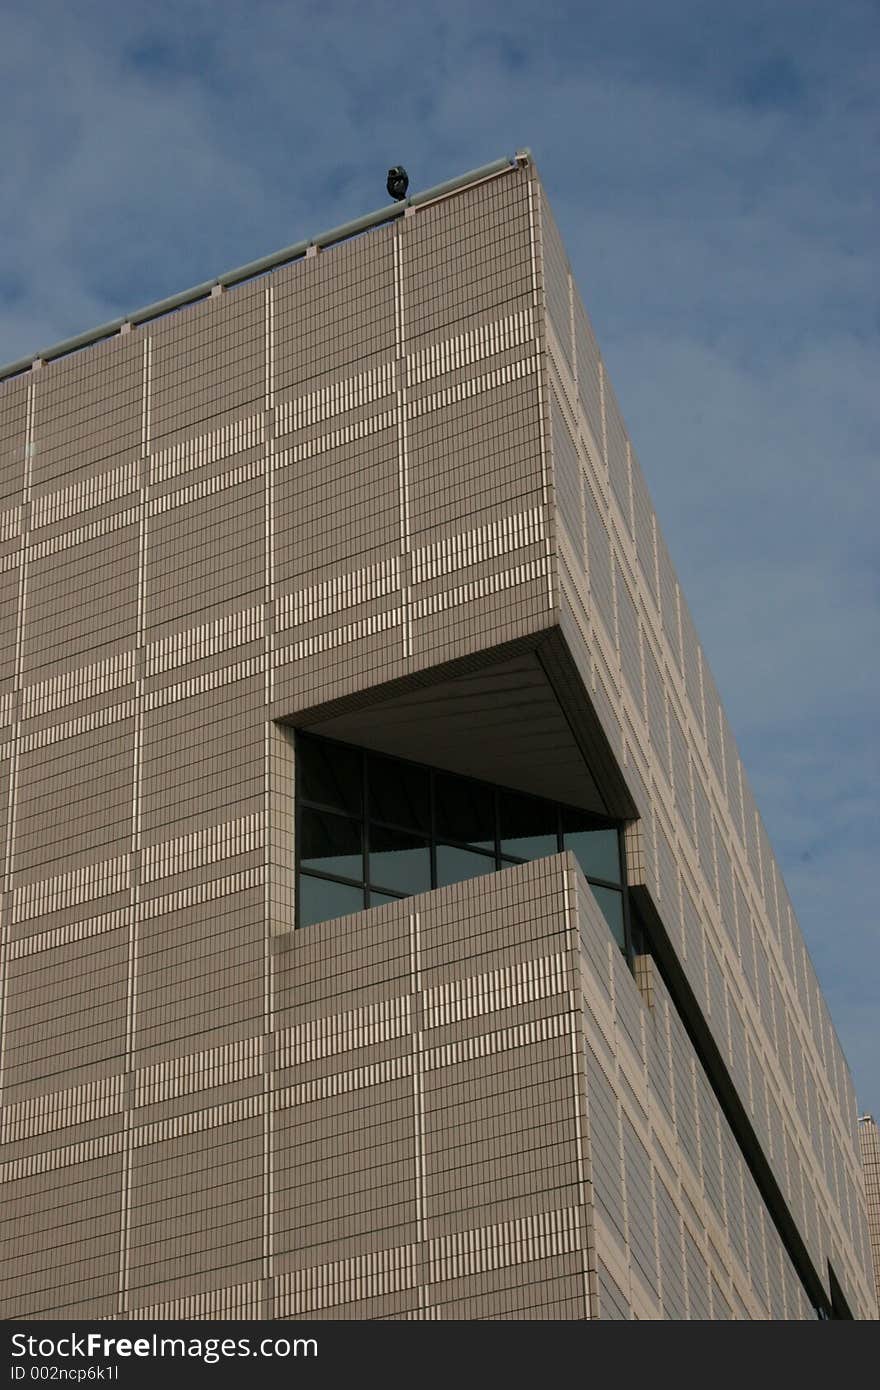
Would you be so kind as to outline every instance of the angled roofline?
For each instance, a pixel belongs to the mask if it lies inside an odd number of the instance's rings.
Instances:
[[[323,249],[357,235],[364,231],[403,216],[408,207],[417,207],[442,198],[471,185],[529,163],[531,159],[530,149],[522,149],[512,156],[499,159],[415,194],[294,244],[118,318],[0,367],[0,382],[30,370],[34,365],[49,362],[116,335],[124,329],[143,324],[175,310],[207,298],[218,288],[228,288],[305,257],[311,247]]]

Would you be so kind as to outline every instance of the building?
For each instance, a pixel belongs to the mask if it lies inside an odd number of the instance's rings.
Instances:
[[[3,1210],[12,1257],[2,1274],[4,1318],[769,1318],[876,1315],[852,1083],[533,163],[524,152],[7,368],[0,392],[3,793]]]
[[[859,1136],[865,1186],[869,1237],[872,1255],[875,1286],[877,1297],[880,1303],[880,1134],[874,1117],[868,1113],[859,1118]]]

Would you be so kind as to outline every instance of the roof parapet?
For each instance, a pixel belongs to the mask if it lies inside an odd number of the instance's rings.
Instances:
[[[404,215],[408,207],[416,208],[441,199],[469,186],[529,163],[531,159],[530,149],[521,149],[513,156],[499,159],[357,218],[234,269],[186,290],[160,300],[80,334],[61,341],[48,348],[0,367],[0,382],[29,370],[36,364],[50,362],[181,308],[210,297],[216,288],[226,289],[305,257],[311,247],[324,249]]]

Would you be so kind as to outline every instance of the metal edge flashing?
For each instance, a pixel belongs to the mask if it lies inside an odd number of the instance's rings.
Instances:
[[[325,249],[404,215],[408,207],[418,208],[439,200],[470,186],[527,164],[531,161],[531,150],[521,149],[513,157],[504,157],[352,220],[222,274],[213,279],[155,302],[80,334],[61,341],[46,349],[0,366],[0,382],[24,373],[36,365],[50,362],[115,336],[125,329],[138,326],[210,297],[216,288],[227,289],[305,257],[311,247]]]

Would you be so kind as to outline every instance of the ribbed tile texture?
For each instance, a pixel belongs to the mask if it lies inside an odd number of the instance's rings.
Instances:
[[[647,488],[574,282],[544,193],[540,194],[541,275],[546,307],[545,418],[551,443],[550,474],[557,514],[554,590],[559,600],[559,620],[642,818],[642,838],[653,847],[631,866],[630,882],[645,886],[678,953],[723,1058],[746,1104],[777,1181],[823,1279],[829,1258],[853,1308],[871,1309],[867,1232],[860,1192],[853,1085],[716,690],[654,515]],[[787,1143],[774,1149],[765,1110],[752,1093],[765,1083],[778,1099]],[[820,1139],[807,1093],[817,1088],[829,1128]],[[756,1060],[755,1080],[750,1084],[746,1044]],[[741,1003],[723,1013],[722,990]],[[582,520],[573,498],[583,502]]]
[[[0,392],[0,813],[4,859],[2,919],[3,1050],[1,1122],[14,1257],[1,1303],[5,1315],[254,1315],[272,1310],[267,1278],[283,1251],[283,1195],[275,1196],[269,1077],[309,1042],[307,1018],[275,1024],[272,938],[293,925],[293,743],[272,719],[548,626],[550,610],[547,497],[539,400],[539,305],[530,178],[516,171],[343,245],[4,384]],[[570,1254],[569,1217],[535,1225],[528,1211],[510,1239]],[[500,1217],[478,1238],[489,1252],[507,1240]],[[327,1066],[347,1046],[345,1031],[323,1041]],[[485,1253],[486,1268],[507,1268],[507,1257]],[[91,1204],[102,1216],[87,1241]],[[459,1257],[438,1245],[440,1264]]]
[[[868,1224],[878,1302],[880,1302],[880,1136],[876,1122],[872,1116],[868,1115],[859,1118],[859,1139],[867,1204]]]
[[[572,862],[557,858],[294,934],[293,740],[281,719],[317,719],[368,705],[378,686],[409,694],[478,667],[496,646],[512,661],[560,628],[643,817],[627,830],[631,876],[652,894],[817,1263],[828,1253],[854,1306],[868,1308],[865,1212],[857,1194],[851,1083],[655,519],[641,472],[533,168],[483,181],[324,252],[4,383],[0,389],[0,772],[3,1218],[2,1316],[110,1318],[800,1316],[804,1302],[662,984],[642,961],[635,986]]]

